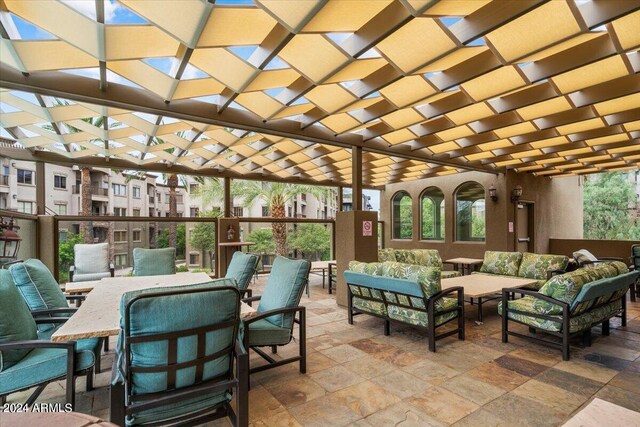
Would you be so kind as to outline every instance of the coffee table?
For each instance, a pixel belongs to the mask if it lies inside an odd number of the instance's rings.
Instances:
[[[123,294],[134,290],[149,289],[157,287],[186,285],[210,282],[211,280],[206,273],[186,273],[182,274],[136,277],[119,277],[103,279],[96,284],[87,296],[85,301],[78,309],[51,337],[51,341],[61,342],[86,338],[117,336],[120,331],[120,301]],[[240,317],[245,318],[253,317],[257,314],[256,310],[242,301]]]
[[[464,276],[445,279],[441,280],[441,287],[443,290],[453,287],[460,286],[464,288],[464,294],[472,305],[476,298],[478,306],[477,323],[482,325],[483,319],[482,305],[489,301],[502,298],[496,294],[501,294],[503,288],[523,288],[537,283],[538,281],[534,279],[517,278],[479,274],[473,274]]]

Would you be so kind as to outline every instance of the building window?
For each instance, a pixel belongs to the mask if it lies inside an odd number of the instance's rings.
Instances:
[[[413,218],[412,205],[412,198],[407,192],[401,191],[392,196],[392,212],[393,234],[393,239],[412,239]]]
[[[181,194],[177,194],[176,197],[176,203],[179,204],[183,204],[183,195]]]
[[[126,186],[121,184],[112,184],[112,186],[113,192],[115,196],[126,196]]]
[[[189,264],[192,265],[199,265],[200,263],[200,255],[197,253],[190,253],[189,256]]]
[[[33,202],[19,201],[18,200],[17,208],[18,212],[30,214],[34,213],[33,212]]]
[[[54,188],[59,189],[66,189],[66,183],[67,179],[66,176],[56,175],[54,175]]]
[[[444,240],[445,232],[445,210],[444,195],[438,187],[429,187],[423,191],[420,200],[421,240]]]
[[[126,266],[127,264],[127,254],[115,254],[114,257],[115,266]]]
[[[114,216],[126,216],[126,208],[114,208]]]
[[[134,186],[133,188],[132,186],[132,194],[133,198],[138,199],[140,199],[141,195],[141,191],[140,187],[138,187]]]
[[[133,230],[132,234],[133,234],[132,238],[133,242],[141,242],[141,230]]]
[[[126,236],[126,231],[121,231],[114,231],[114,242],[118,243],[127,241]]]
[[[270,216],[269,207],[267,206],[262,206],[262,217],[268,217]]]
[[[456,240],[461,241],[470,241],[485,242],[485,190],[481,185],[475,182],[468,182],[463,184],[457,189],[455,194],[456,206]]]
[[[34,172],[29,170],[18,169],[17,172],[17,182],[20,184],[24,184],[33,185],[34,177]]]
[[[55,210],[58,215],[66,215],[67,213],[67,205],[65,204],[60,204],[56,203],[55,206],[56,209]]]
[[[233,215],[236,217],[242,217],[243,215],[243,207],[233,207]]]
[[[158,192],[156,194],[157,203],[160,203],[161,201],[161,194],[162,193]]]
[[[132,214],[134,216],[140,216],[141,210],[139,209],[133,209]]]
[[[199,208],[197,207],[191,207],[190,210],[190,217],[199,217]]]
[[[190,185],[189,183],[189,193],[194,193],[198,188],[198,184],[191,183]]]

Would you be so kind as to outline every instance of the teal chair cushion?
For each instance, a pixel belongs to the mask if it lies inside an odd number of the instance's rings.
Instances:
[[[176,268],[175,264],[176,254],[175,248],[169,248],[155,249],[133,248],[133,276],[144,276],[163,275],[176,274]]]
[[[74,264],[75,268],[74,277],[74,281],[80,281],[77,275],[101,273],[109,273],[109,243],[100,243],[98,244],[78,244],[74,245]]]
[[[295,260],[282,257],[276,257],[272,266],[271,272],[265,286],[257,311],[259,313],[277,309],[293,307],[298,305],[303,291],[308,279],[310,268],[310,263],[305,260]],[[293,316],[290,314],[279,314],[266,318],[273,324],[279,327],[290,329],[293,323]]]
[[[7,394],[59,378],[66,376],[66,350],[62,349],[38,348],[31,351],[17,363],[7,369],[0,372],[0,394]],[[81,350],[77,349],[75,361],[76,365],[76,373],[94,366],[95,361],[95,356],[93,351],[89,349]]]
[[[242,291],[247,289],[254,274],[258,263],[258,256],[254,254],[247,254],[237,251],[233,255],[225,276],[225,278],[230,278],[235,279],[237,288]]]
[[[24,340],[34,340],[38,338],[36,324],[30,312],[28,307],[15,286],[11,275],[8,270],[0,269],[0,344]],[[0,352],[0,372],[16,364],[29,353],[29,349],[23,350],[9,350]]]
[[[13,264],[8,268],[15,284],[31,311],[58,308],[67,308],[68,304],[60,287],[47,267],[39,259],[30,259],[20,263]],[[42,331],[55,328],[55,324],[38,324],[38,330]]]
[[[277,326],[265,319],[262,319],[249,324],[249,346],[287,345],[292,337],[290,328],[283,328]]]

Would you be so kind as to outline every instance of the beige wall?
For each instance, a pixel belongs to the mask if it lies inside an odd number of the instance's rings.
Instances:
[[[578,177],[558,178],[554,179],[536,177],[531,174],[518,174],[511,171],[506,174],[495,175],[475,172],[470,172],[388,185],[381,195],[381,217],[385,224],[385,247],[438,249],[443,259],[458,257],[482,258],[485,250],[512,250],[515,246],[515,234],[509,232],[509,222],[515,219],[515,207],[510,200],[511,190],[519,183],[523,188],[522,200],[530,201],[535,203],[534,213],[536,226],[535,241],[535,251],[541,253],[548,252],[550,237],[582,238],[582,188]],[[486,242],[457,242],[454,238],[455,220],[454,215],[454,193],[462,183],[473,181],[480,183],[485,189],[486,219]],[[428,186],[437,186],[443,191],[445,200],[445,241],[420,241],[420,195]],[[413,238],[409,240],[392,240],[391,201],[394,194],[401,190],[408,192],[413,197]],[[497,189],[498,201],[494,202],[489,198],[488,189],[492,184]]]

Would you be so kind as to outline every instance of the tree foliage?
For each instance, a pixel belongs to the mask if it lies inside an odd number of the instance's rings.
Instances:
[[[209,258],[210,264],[212,267],[214,263],[215,243],[215,239],[216,227],[214,222],[198,222],[190,233],[190,240],[191,246],[204,254],[206,253]],[[209,217],[213,216],[213,212],[204,212],[199,216]]]
[[[305,258],[311,260],[328,260],[330,256],[331,234],[328,228],[320,224],[308,223],[299,225],[297,228],[289,237],[288,243],[290,248],[302,252]]]
[[[275,254],[275,243],[272,230],[267,228],[263,228],[252,231],[247,237],[248,241],[254,242],[256,244],[251,247],[251,251],[258,254]]]
[[[59,258],[58,262],[59,270],[59,282],[63,283],[68,281],[68,276],[69,268],[74,264],[74,245],[84,243],[84,236],[81,234],[67,233],[65,239],[60,239],[59,248]]]
[[[179,258],[184,257],[186,249],[186,229],[185,224],[178,224],[176,230],[176,256]],[[170,228],[163,228],[159,233],[156,242],[156,246],[159,248],[165,248],[170,247]]]
[[[584,220],[584,238],[590,239],[635,240],[640,239],[640,228],[632,215],[632,211],[636,209],[638,203],[633,182],[628,179],[628,174],[623,172],[613,172],[593,175],[587,177],[584,187],[584,200],[583,204]]]

